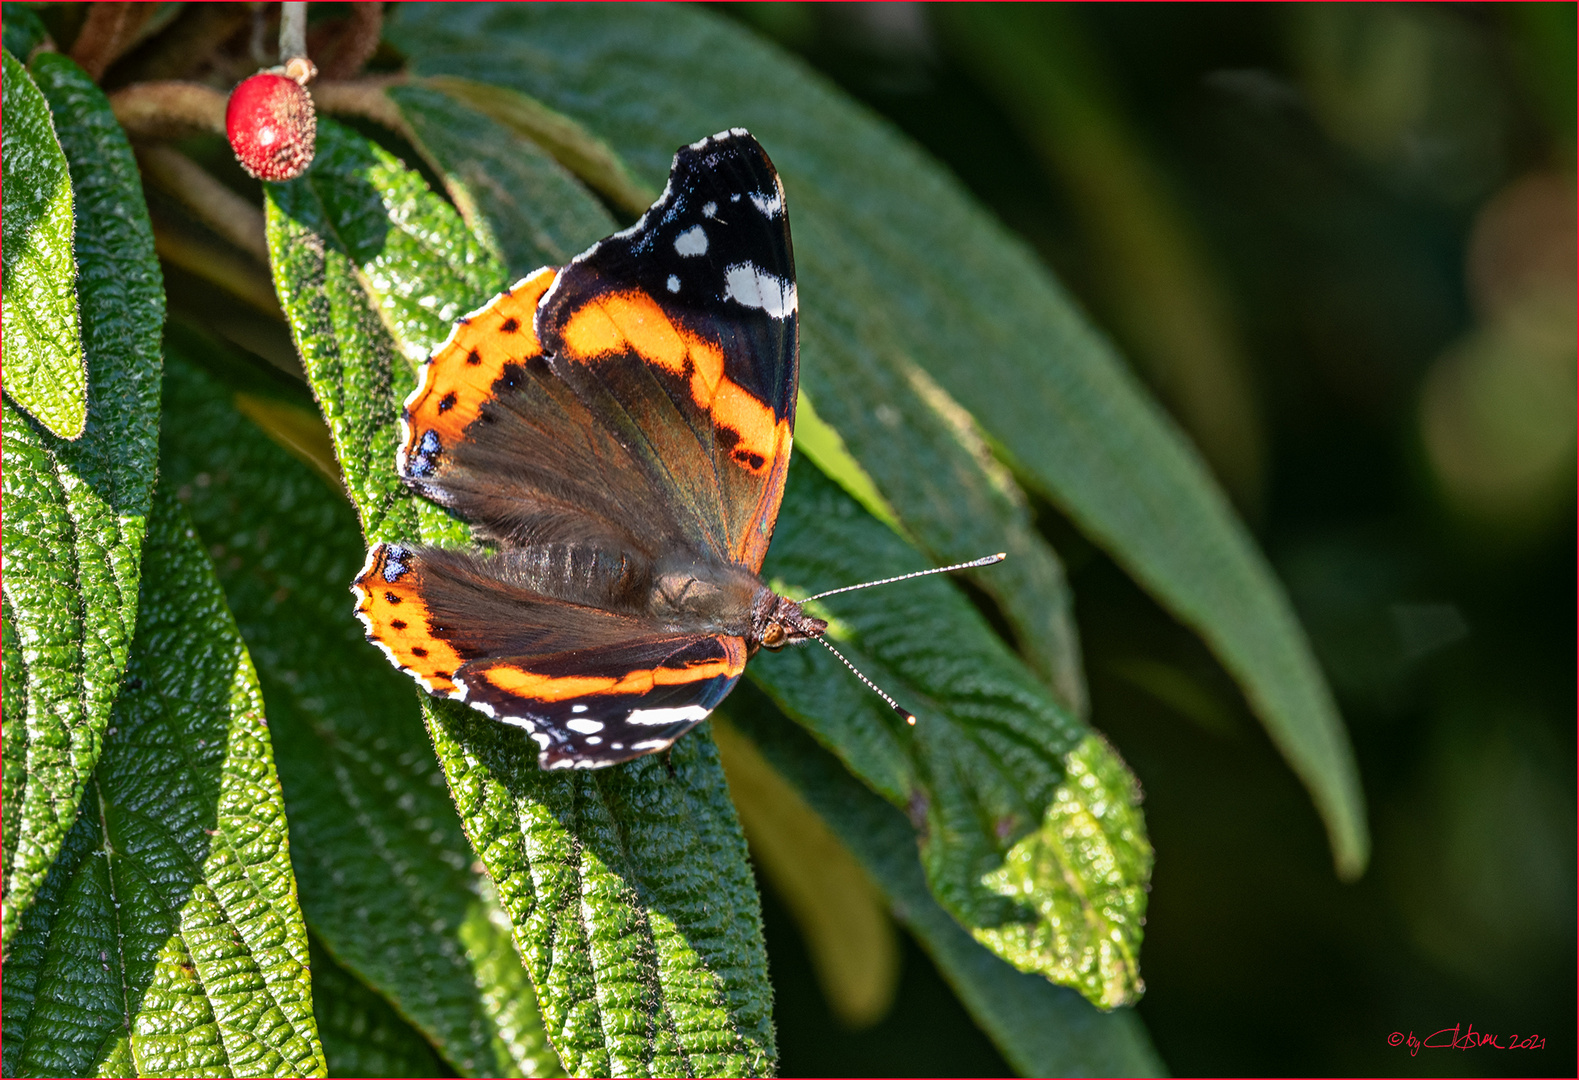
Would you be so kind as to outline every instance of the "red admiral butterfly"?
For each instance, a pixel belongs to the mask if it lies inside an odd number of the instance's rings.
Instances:
[[[777,518],[790,456],[798,380],[797,295],[784,189],[766,153],[747,131],[735,128],[678,150],[665,191],[635,225],[592,246],[561,270],[541,269],[462,320],[423,367],[418,387],[406,401],[397,470],[406,483],[467,521],[492,554],[379,543],[352,586],[368,638],[432,693],[465,701],[493,718],[523,727],[538,744],[541,767],[601,767],[665,748],[709,715],[734,686],[753,652],[820,637],[827,624],[765,586],[758,576]]]

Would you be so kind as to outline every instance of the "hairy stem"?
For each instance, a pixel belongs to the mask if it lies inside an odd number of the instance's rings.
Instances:
[[[131,84],[111,95],[110,103],[117,119],[130,136],[148,138],[171,138],[187,136],[197,132],[225,134],[226,95],[199,83],[168,80]]]

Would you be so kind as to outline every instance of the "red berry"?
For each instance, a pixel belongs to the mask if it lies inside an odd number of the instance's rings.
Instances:
[[[239,162],[250,175],[265,181],[286,181],[301,175],[313,160],[316,126],[315,111],[311,97],[304,87],[284,75],[263,72],[247,78],[232,90],[227,106],[226,123],[228,139]]]

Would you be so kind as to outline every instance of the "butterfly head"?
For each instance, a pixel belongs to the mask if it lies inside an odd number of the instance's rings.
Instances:
[[[799,604],[764,587],[758,593],[752,606],[750,642],[753,652],[758,645],[774,651],[788,645],[822,637],[827,628],[826,621],[806,614]]]

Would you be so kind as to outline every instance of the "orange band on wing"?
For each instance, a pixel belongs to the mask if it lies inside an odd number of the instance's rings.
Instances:
[[[496,688],[507,693],[541,701],[560,702],[593,695],[642,695],[659,686],[684,684],[716,677],[735,677],[744,670],[745,650],[740,639],[726,637],[723,641],[726,653],[725,658],[689,664],[677,668],[663,667],[629,672],[619,677],[585,676],[550,676],[503,664],[484,669],[480,674]]]
[[[418,678],[431,692],[454,695],[457,689],[453,676],[464,660],[449,643],[436,636],[430,629],[429,611],[418,590],[420,574],[408,563],[385,573],[390,566],[389,545],[380,543],[373,548],[362,571],[352,583],[357,600],[356,613],[366,627],[369,640],[380,646],[397,666]]]
[[[459,442],[466,427],[477,418],[481,405],[493,395],[493,385],[501,376],[507,363],[519,363],[542,353],[534,326],[535,309],[558,271],[543,267],[456,323],[449,340],[434,352],[421,371],[418,387],[406,401],[406,423],[401,458],[402,463],[416,461],[423,438],[432,431],[442,447],[450,447]]]
[[[789,424],[776,418],[772,407],[724,375],[724,357],[720,347],[676,325],[651,296],[636,289],[606,296],[583,305],[569,316],[561,333],[566,359],[584,362],[632,350],[649,363],[682,378],[689,375],[691,396],[696,405],[711,415],[721,444],[736,463],[755,473],[763,472],[787,444]]]

